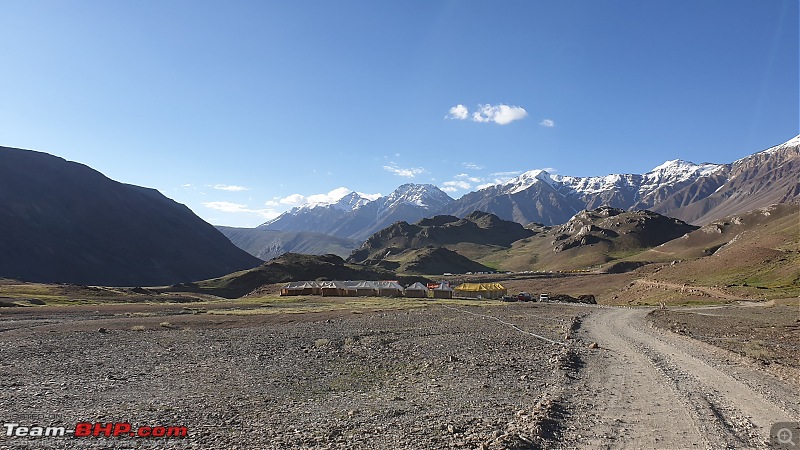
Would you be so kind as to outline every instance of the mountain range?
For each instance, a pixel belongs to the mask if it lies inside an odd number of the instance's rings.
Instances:
[[[164,196],[156,190],[117,182],[86,166],[44,153],[0,146],[0,276],[27,281],[120,286],[143,286],[162,285],[206,279],[257,266],[263,262],[236,247],[217,230],[194,214],[189,208]]]
[[[577,177],[552,174],[542,170],[530,170],[509,181],[468,193],[455,200],[437,187],[429,184],[404,184],[387,196],[371,201],[352,193],[333,204],[297,207],[262,225],[257,229],[290,232],[308,231],[361,241],[397,221],[414,222],[423,218],[438,215],[466,216],[475,211],[483,211],[521,224],[538,223],[545,225],[563,224],[579,212],[605,206],[626,210],[649,210],[697,225],[702,225],[720,218],[776,203],[789,202],[800,198],[800,135],[782,144],[726,164],[694,163],[677,159],[666,162],[644,174],[614,174],[592,177]]]
[[[274,219],[259,226],[258,229],[285,231],[309,231],[362,241],[378,231],[398,221],[414,222],[422,218],[435,215],[453,202],[452,198],[432,184],[403,184],[390,194],[371,201],[362,198],[354,191],[333,204],[319,204],[294,208]]]

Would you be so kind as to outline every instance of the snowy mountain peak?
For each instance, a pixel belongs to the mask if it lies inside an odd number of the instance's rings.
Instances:
[[[386,197],[385,208],[389,208],[401,204],[407,204],[422,207],[438,207],[446,204],[452,201],[452,198],[435,186],[431,184],[412,184],[411,183],[401,185]]]
[[[357,209],[362,206],[372,201],[368,199],[363,197],[356,192],[351,192],[340,199],[336,202],[330,205],[335,208],[346,211],[351,211]]]
[[[379,200],[381,203],[377,212],[377,216],[379,220],[391,215],[395,211],[404,207],[408,207],[430,211],[439,211],[449,204],[454,201],[451,197],[434,185],[430,184],[410,184],[402,184],[389,195]]]
[[[723,165],[705,163],[700,165],[684,160],[677,159],[664,162],[644,175],[645,180],[652,181],[667,181],[672,182],[683,181],[697,177],[708,176],[723,168]]]
[[[796,147],[800,147],[800,135],[798,135],[786,142],[775,146],[765,150],[760,153],[765,153],[770,154],[788,148]]]
[[[548,183],[552,182],[551,176],[546,170],[536,169],[525,172],[517,177],[501,185],[503,192],[510,194],[521,192],[529,188],[540,181]]]

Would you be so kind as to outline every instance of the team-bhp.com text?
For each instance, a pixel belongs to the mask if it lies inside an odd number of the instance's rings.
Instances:
[[[18,423],[4,423],[5,436],[14,437],[61,437],[71,435],[75,437],[139,437],[162,438],[184,438],[188,436],[188,429],[184,426],[143,426],[133,427],[129,422],[114,422],[106,423],[78,422],[73,429],[62,426],[51,426],[47,427],[35,426],[23,426]]]

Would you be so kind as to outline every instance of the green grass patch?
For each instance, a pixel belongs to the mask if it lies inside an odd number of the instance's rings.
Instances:
[[[238,308],[236,304],[224,309],[209,310],[207,314],[234,315],[287,314],[299,314],[315,312],[338,311],[349,311],[356,313],[371,311],[416,309],[430,307],[438,305],[467,306],[491,306],[504,305],[502,301],[492,300],[445,299],[433,299],[373,297],[335,297],[302,296],[298,297],[265,297],[257,299],[260,306],[253,308]]]

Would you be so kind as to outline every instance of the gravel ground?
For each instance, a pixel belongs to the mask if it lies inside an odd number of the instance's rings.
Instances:
[[[800,347],[800,300],[796,299],[781,301],[772,301],[759,303],[749,302],[733,305],[726,305],[676,310],[657,310],[652,312],[649,317],[657,326],[731,351],[754,359],[764,366],[768,366],[774,363],[800,369],[800,359],[797,352]]]
[[[128,422],[135,426],[186,426],[187,438],[0,437],[0,449],[49,448],[204,448],[215,449],[326,448],[549,448],[561,437],[559,397],[570,374],[580,364],[566,337],[588,309],[580,306],[519,303],[491,307],[459,306],[432,306],[422,309],[374,312],[296,315],[289,320],[264,321],[257,316],[228,316],[224,325],[209,315],[208,328],[194,314],[191,329],[180,325],[180,318],[167,315],[149,319],[171,321],[163,326],[136,332],[129,327],[131,318],[99,314],[88,306],[83,314],[73,308],[68,319],[43,317],[43,308],[30,314],[0,315],[0,411],[4,423],[70,427],[79,422]],[[570,345],[555,345],[532,334]]]

